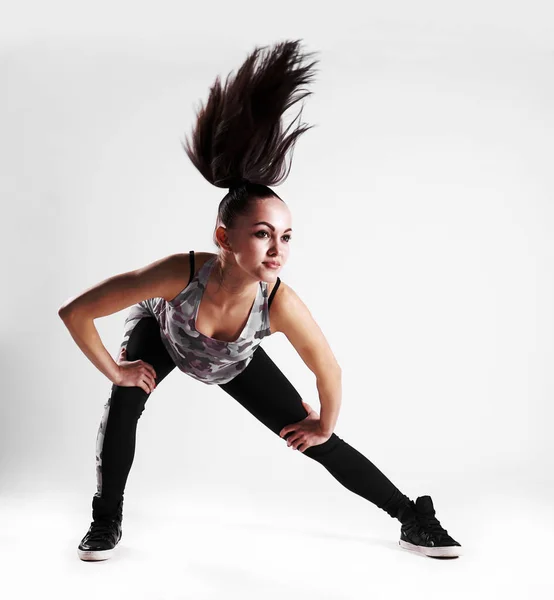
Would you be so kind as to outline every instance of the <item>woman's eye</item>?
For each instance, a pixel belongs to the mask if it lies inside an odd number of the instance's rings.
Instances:
[[[263,230],[260,230],[254,235],[258,236],[258,234],[267,234],[269,235],[267,231]],[[285,237],[289,239],[286,241],[290,241],[291,237],[291,236],[287,234],[283,237]]]

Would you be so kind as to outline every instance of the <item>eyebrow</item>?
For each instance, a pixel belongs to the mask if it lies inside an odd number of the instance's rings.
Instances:
[[[262,221],[255,223],[253,226],[264,224],[262,225],[266,225],[274,231],[275,231],[275,227],[269,223],[264,221]],[[288,231],[292,231],[292,228],[289,228],[285,230],[285,234]]]

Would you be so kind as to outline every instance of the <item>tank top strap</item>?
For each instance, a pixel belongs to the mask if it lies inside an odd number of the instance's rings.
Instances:
[[[270,308],[273,298],[276,292],[279,287],[281,281],[279,277],[277,277],[277,281],[274,287],[273,288],[268,301],[268,309]]]
[[[189,251],[190,269],[190,273],[189,282],[186,284],[189,285],[193,278],[195,271],[195,265],[194,250]]]

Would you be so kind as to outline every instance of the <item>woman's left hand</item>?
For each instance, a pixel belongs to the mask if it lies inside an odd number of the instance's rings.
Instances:
[[[286,426],[280,431],[279,435],[284,438],[287,433],[292,433],[287,439],[287,446],[297,449],[303,452],[309,447],[321,444],[328,440],[333,433],[326,434],[321,429],[319,414],[310,407],[307,403],[302,401],[304,407],[308,413],[307,417],[300,421]]]

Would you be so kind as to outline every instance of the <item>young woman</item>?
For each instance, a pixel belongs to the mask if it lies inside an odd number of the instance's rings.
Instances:
[[[268,185],[279,185],[288,175],[284,160],[298,137],[310,127],[300,126],[288,135],[282,131],[281,118],[285,110],[311,93],[299,87],[313,80],[315,61],[305,65],[298,41],[289,41],[253,50],[233,78],[229,77],[223,87],[217,77],[205,106],[199,109],[191,143],[184,144],[186,153],[203,177],[213,185],[230,189],[219,204],[214,240],[219,252],[180,253],[166,257],[143,268],[111,277],[64,304],[58,312],[78,345],[95,366],[113,382],[97,436],[97,490],[92,499],[92,524],[77,549],[82,560],[102,560],[110,557],[122,535],[122,511],[124,490],[134,457],[137,423],[153,390],[176,367],[201,382],[218,385],[294,449],[322,465],[343,486],[366,499],[401,522],[400,547],[430,556],[459,556],[461,547],[437,521],[431,496],[421,496],[413,503],[369,460],[333,432],[341,401],[341,370],[321,330],[296,292],[276,275],[289,258],[292,230],[290,209]],[[283,333],[316,376],[322,414],[312,410],[260,345],[264,338],[277,332]],[[92,320],[119,311],[130,306],[117,364],[102,344]]]

